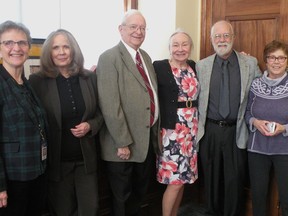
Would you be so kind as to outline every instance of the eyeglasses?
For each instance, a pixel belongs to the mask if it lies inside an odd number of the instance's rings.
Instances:
[[[268,56],[266,57],[268,62],[272,63],[276,61],[277,59],[279,63],[283,63],[287,60],[287,56],[277,56],[279,57],[273,56]]]
[[[124,25],[122,26],[126,26],[131,30],[129,31],[136,32],[139,28],[142,33],[146,32],[147,28],[146,30],[146,27],[134,25],[133,24],[131,25]]]
[[[223,36],[223,39],[227,40],[232,38],[234,35],[229,33],[225,33],[223,34],[216,34],[212,36],[215,40],[220,40]]]
[[[24,40],[16,41],[10,40],[6,40],[8,41],[4,41],[0,42],[1,45],[2,43],[5,47],[10,49],[14,47],[16,43],[20,48],[27,48],[29,46],[29,42]]]

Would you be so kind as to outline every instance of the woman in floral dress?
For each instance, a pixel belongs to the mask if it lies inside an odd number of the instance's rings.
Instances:
[[[157,181],[163,184],[168,184],[164,193],[162,203],[162,212],[163,216],[176,216],[182,199],[184,188],[184,184],[192,184],[198,177],[196,142],[196,137],[198,125],[198,103],[197,98],[199,89],[199,85],[197,80],[194,61],[188,59],[190,56],[193,45],[192,38],[182,30],[178,30],[170,36],[169,49],[171,58],[159,61],[153,63],[158,79],[158,90],[160,106],[161,122],[161,148],[162,146],[161,154],[157,156]]]

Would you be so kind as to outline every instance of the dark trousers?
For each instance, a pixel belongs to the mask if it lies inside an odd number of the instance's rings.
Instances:
[[[6,208],[0,208],[0,216],[41,216],[44,211],[46,200],[46,175],[42,175],[37,178],[33,180],[29,181],[12,181],[8,180],[7,184],[8,204]]]
[[[288,216],[288,155],[276,155],[272,156],[259,154],[255,153],[250,153],[249,151],[248,156],[248,160],[250,176],[251,190],[252,198],[253,216],[263,216],[267,215],[266,206],[267,208],[268,187],[269,189],[270,174],[273,166],[275,172],[276,180],[278,188],[280,200],[280,206],[282,210],[282,216]]]
[[[116,216],[123,216],[140,215],[141,203],[148,189],[149,183],[151,180],[151,174],[156,175],[153,173],[153,166],[155,166],[155,156],[153,151],[153,147],[150,145],[148,153],[146,158],[143,163],[130,162],[105,162],[106,166],[106,170],[113,196],[113,209],[111,215]]]
[[[63,177],[61,181],[57,182],[53,181],[49,181],[48,197],[50,206],[51,215],[56,216],[96,216],[99,207],[98,200],[98,190],[97,175],[96,173],[88,174],[86,173],[84,163],[82,162],[61,162],[61,169]]]
[[[205,134],[200,143],[200,159],[203,169],[204,183],[207,206],[207,211],[206,215],[221,216],[236,216],[241,215],[240,211],[244,209],[244,202],[243,198],[246,179],[245,171],[247,167],[247,151],[239,149],[236,145],[236,126],[221,127],[218,125],[210,122],[206,122]]]

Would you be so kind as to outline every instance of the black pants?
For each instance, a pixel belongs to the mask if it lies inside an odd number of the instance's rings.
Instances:
[[[280,206],[282,210],[282,216],[288,216],[288,184],[287,186],[288,180],[288,155],[265,155],[254,153],[248,152],[248,158],[250,175],[251,189],[252,198],[253,216],[263,216],[267,215],[266,206],[267,208],[267,200],[270,177],[270,174],[272,170],[272,166],[274,169],[275,175],[279,193],[280,201]]]
[[[33,180],[29,181],[12,181],[8,180],[7,184],[8,204],[6,208],[0,208],[0,216],[41,216],[45,209],[46,199],[46,194],[47,184],[45,175],[42,175],[37,178]]]
[[[239,149],[236,145],[236,126],[231,126],[221,127],[218,125],[207,121],[206,125],[205,134],[200,143],[200,158],[203,170],[205,192],[207,204],[207,211],[206,215],[221,216],[236,216],[240,215],[240,211],[244,208],[244,202],[243,198],[244,192],[244,188],[246,181],[247,151]]]
[[[85,168],[84,162],[61,162],[61,169],[63,177],[60,181],[49,181],[48,194],[49,201],[50,207],[50,212],[52,216],[93,216],[97,215],[98,210],[99,206],[98,201],[98,191],[97,172],[93,173],[87,174]]]
[[[141,203],[148,189],[149,182],[151,181],[151,176],[156,174],[151,172],[153,172],[153,166],[155,166],[155,156],[153,151],[153,147],[150,145],[148,153],[146,158],[143,163],[130,162],[110,162],[106,161],[106,168],[107,176],[109,180],[111,189],[113,194],[113,205],[112,216],[123,216],[140,215]]]

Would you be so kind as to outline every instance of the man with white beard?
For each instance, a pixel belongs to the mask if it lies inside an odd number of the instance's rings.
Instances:
[[[233,49],[233,45],[235,37],[232,25],[226,21],[222,20],[215,23],[211,29],[211,41],[216,53],[199,61],[196,65],[196,69],[201,88],[199,98],[199,123],[198,127],[197,143],[204,179],[204,186],[206,198],[207,210],[206,215],[220,216],[239,216],[244,204],[243,199],[244,188],[246,176],[246,147],[248,136],[248,130],[244,118],[249,88],[253,79],[261,74],[258,64],[257,59],[251,56],[241,54]]]

